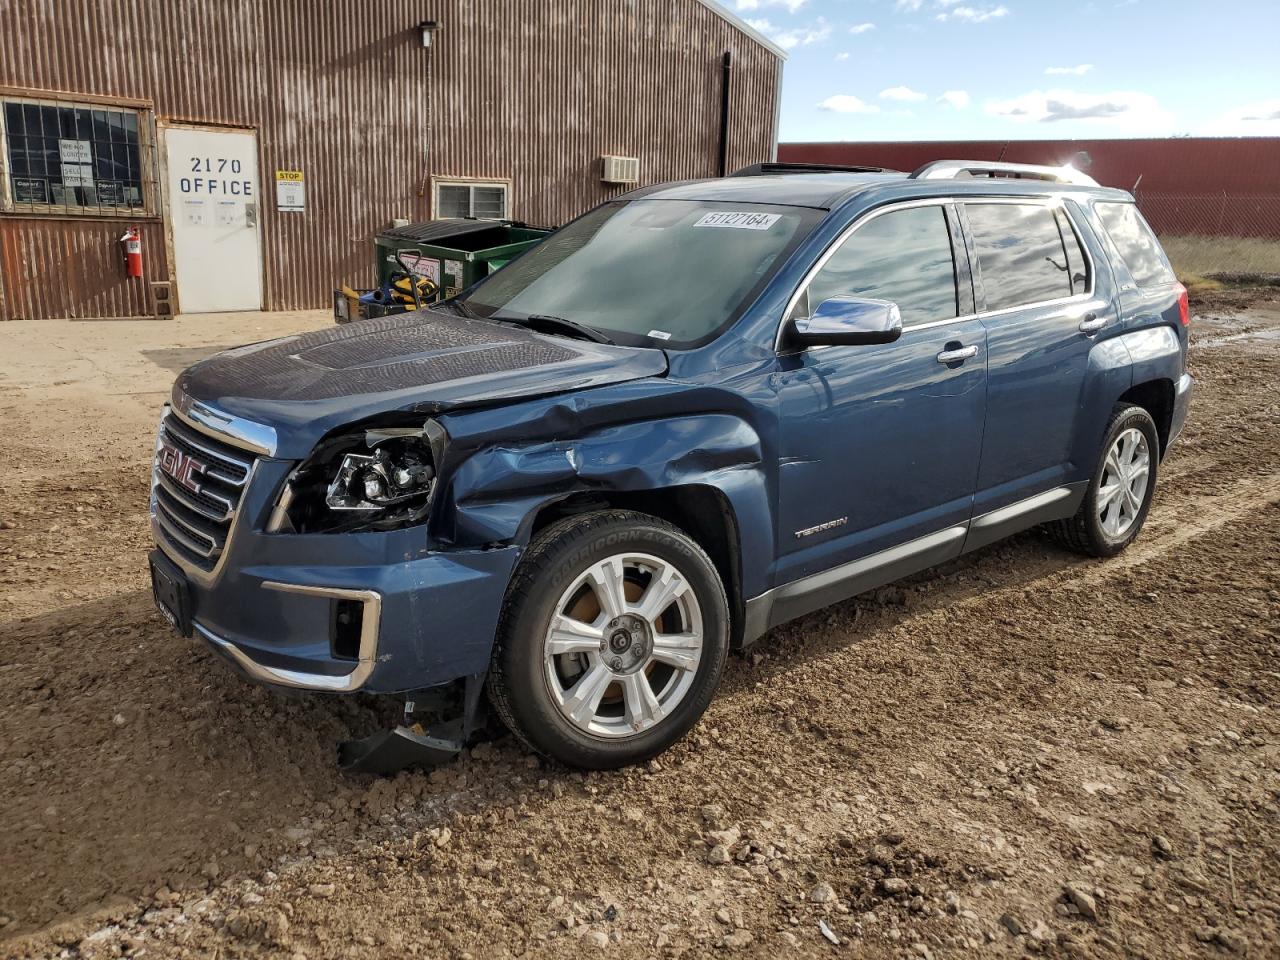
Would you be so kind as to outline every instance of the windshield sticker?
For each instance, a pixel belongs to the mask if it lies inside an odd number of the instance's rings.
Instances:
[[[650,330],[647,335],[650,338],[662,340],[669,340],[672,335],[668,332],[660,330]]]
[[[706,214],[693,225],[697,227],[713,227],[755,230],[769,230],[782,216],[778,214],[746,213],[741,212],[714,212]]]

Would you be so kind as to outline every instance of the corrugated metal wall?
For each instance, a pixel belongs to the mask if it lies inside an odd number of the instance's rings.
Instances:
[[[274,0],[26,0],[0,4],[0,85],[153,101],[157,119],[254,127],[259,136],[262,229],[268,308],[289,309],[324,306],[334,285],[371,279],[371,235],[395,217],[428,218],[432,176],[510,179],[513,216],[536,223],[561,223],[620,190],[600,183],[600,156],[608,152],[640,157],[642,182],[716,175],[722,55],[728,49],[735,57],[730,167],[771,158],[779,62],[773,53],[694,0]],[[147,285],[123,279],[116,243],[122,221],[0,216],[0,318],[150,314]],[[277,214],[271,182],[276,169],[301,169],[306,177],[307,213]],[[143,224],[148,280],[168,280],[161,219]],[[440,22],[431,50],[423,50],[417,24],[425,18]]]
[[[1054,165],[1070,162],[1082,151],[1090,156],[1087,172],[1100,183],[1134,192],[1145,215],[1158,233],[1280,238],[1280,138],[1176,138],[1152,139],[995,141],[873,142],[786,143],[779,146],[780,161],[875,165],[909,171],[937,159],[997,160]]]
[[[153,308],[146,278],[128,280],[123,276],[122,254],[117,241],[129,222],[104,219],[78,221],[33,217],[20,219],[0,219],[0,320],[54,316],[71,317],[121,317],[151,315]],[[161,252],[159,262],[163,268],[163,228],[158,221],[140,221],[144,250]]]
[[[440,33],[433,73],[432,165],[436,174],[504,177],[520,170],[512,191],[517,213],[529,222],[555,224],[629,188],[612,188],[600,182],[600,154],[638,156],[644,182],[713,176],[717,174],[722,52],[734,53],[729,170],[771,158],[778,60],[699,3],[674,0],[482,0],[475,2],[453,1]],[[495,69],[494,54],[510,60],[505,69]],[[501,15],[503,11],[520,10],[531,15]]]
[[[863,163],[910,171],[935,159],[962,159],[1050,164],[1069,163],[1081,150],[1091,155],[1090,175],[1104,185],[1131,190],[1141,176],[1143,188],[1171,194],[1224,192],[1235,195],[1269,195],[1277,192],[1277,170],[1280,166],[1280,138],[1203,138],[1181,137],[1150,139],[1074,140],[781,143],[778,158],[784,162]]]

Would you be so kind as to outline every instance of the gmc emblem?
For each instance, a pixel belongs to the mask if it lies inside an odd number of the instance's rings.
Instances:
[[[195,457],[162,440],[157,455],[157,463],[161,471],[186,488],[194,492],[199,492],[200,488],[197,476],[203,473],[208,465]]]

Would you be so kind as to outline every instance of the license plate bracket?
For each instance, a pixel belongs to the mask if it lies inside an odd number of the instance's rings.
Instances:
[[[149,559],[154,602],[161,614],[179,634],[190,639],[192,635],[191,591],[186,577],[176,565],[157,549],[151,552]]]

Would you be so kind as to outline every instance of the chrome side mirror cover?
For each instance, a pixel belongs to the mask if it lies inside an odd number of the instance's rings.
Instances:
[[[837,296],[822,302],[810,317],[797,318],[790,323],[787,338],[791,344],[802,347],[844,345],[884,344],[896,341],[902,334],[901,312],[897,304],[890,301],[849,296]]]

